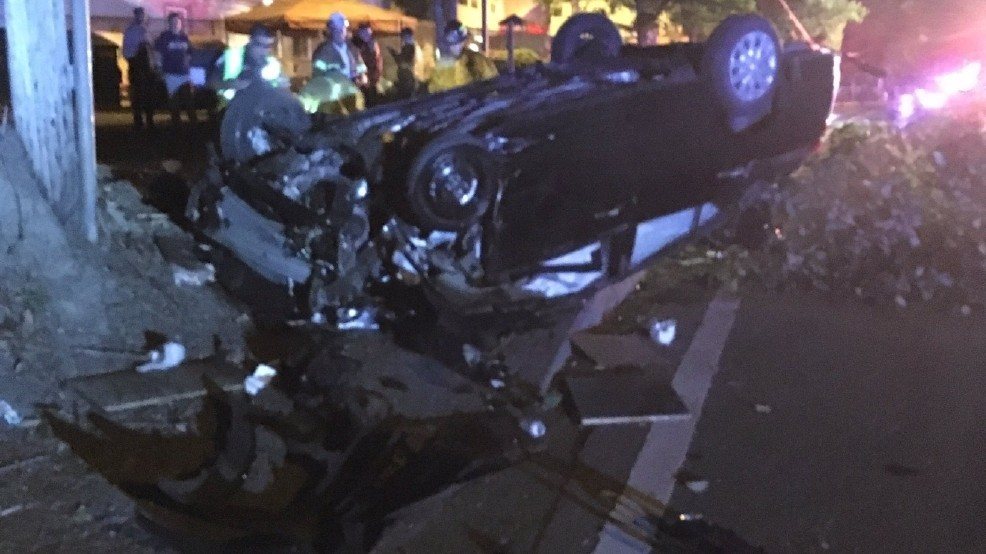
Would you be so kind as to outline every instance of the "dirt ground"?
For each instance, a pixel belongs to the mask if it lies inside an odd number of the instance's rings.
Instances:
[[[100,126],[100,162],[106,152],[119,163],[100,169],[101,240],[97,245],[80,244],[64,234],[38,194],[22,148],[10,129],[2,130],[3,151],[0,155],[0,192],[4,211],[0,234],[6,256],[0,272],[0,399],[12,406],[12,421],[23,420],[15,427],[0,420],[0,552],[60,552],[167,551],[167,545],[143,531],[135,522],[133,503],[90,470],[39,423],[35,405],[40,402],[70,402],[75,393],[64,383],[114,371],[128,371],[147,358],[147,349],[159,340],[171,339],[185,345],[189,359],[217,354],[237,362],[244,358],[244,335],[251,323],[243,310],[214,284],[179,286],[174,280],[176,251],[184,264],[193,256],[194,241],[157,210],[143,203],[140,193],[124,177],[162,176],[161,162],[174,152],[135,140],[126,127],[117,135]],[[164,422],[180,420],[187,403],[131,416]],[[195,147],[175,134],[170,145],[186,144],[190,153]],[[121,161],[142,159],[149,165]],[[155,152],[141,158],[140,152]]]

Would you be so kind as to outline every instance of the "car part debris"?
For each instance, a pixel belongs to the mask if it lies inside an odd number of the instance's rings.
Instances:
[[[186,347],[180,343],[168,341],[159,347],[149,352],[148,356],[149,360],[135,368],[137,372],[144,373],[169,370],[179,366],[184,362],[186,355]]]
[[[171,267],[175,286],[186,286],[200,287],[216,281],[215,266],[211,264],[202,264],[198,269],[189,269],[176,264],[171,264]]]
[[[23,420],[22,416],[6,401],[0,400],[0,414],[8,426],[17,426],[21,424]]]
[[[532,438],[537,439],[543,438],[547,432],[547,428],[545,424],[542,420],[533,418],[526,418],[520,421],[521,428],[524,429],[525,433]]]
[[[649,327],[649,333],[652,340],[664,346],[668,346],[672,344],[675,338],[676,332],[676,320],[671,319],[665,320],[656,320],[651,323]]]
[[[655,371],[644,368],[623,370],[605,370],[586,375],[576,374],[566,376],[564,381],[569,400],[583,426],[611,425],[681,420],[691,417],[686,407],[668,380]]]
[[[685,485],[688,489],[694,493],[699,494],[707,492],[709,488],[709,480],[693,480],[685,483]]]
[[[277,375],[277,370],[270,366],[265,364],[259,364],[251,375],[245,378],[244,383],[244,391],[251,396],[255,396],[269,385]]]

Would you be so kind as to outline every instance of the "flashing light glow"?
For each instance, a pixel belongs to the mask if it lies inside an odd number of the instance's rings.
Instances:
[[[904,119],[909,119],[914,116],[916,109],[916,104],[914,94],[904,94],[899,97],[897,110],[900,117]]]
[[[922,108],[929,110],[939,110],[945,107],[949,98],[949,94],[939,91],[931,91],[924,89],[917,89],[914,94],[915,97]]]
[[[953,94],[972,91],[978,84],[982,68],[981,62],[971,62],[966,64],[958,70],[935,77],[935,82],[940,90],[946,94]]]

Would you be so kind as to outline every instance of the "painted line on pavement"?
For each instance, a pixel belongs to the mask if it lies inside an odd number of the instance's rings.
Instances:
[[[624,494],[617,502],[616,509],[642,494],[657,500],[666,506],[670,500],[675,484],[675,474],[683,463],[699,420],[705,400],[719,366],[719,361],[735,321],[740,302],[739,299],[720,291],[706,309],[703,320],[677,370],[672,385],[692,414],[690,418],[684,420],[656,422],[650,425],[648,434],[631,470]],[[651,552],[651,547],[632,537],[611,522],[607,522],[601,532],[594,554],[611,554],[631,552]],[[619,520],[619,513],[610,513],[610,519]]]

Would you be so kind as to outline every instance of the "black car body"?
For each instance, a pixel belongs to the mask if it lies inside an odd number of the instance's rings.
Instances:
[[[826,127],[838,82],[838,58],[829,52],[799,47],[782,49],[767,23],[754,15],[727,19],[707,43],[646,47],[578,43],[563,59],[450,91],[375,108],[350,117],[312,122],[296,112],[288,100],[258,89],[238,97],[224,123],[223,151],[229,158],[193,191],[188,213],[202,231],[267,279],[289,287],[317,317],[344,323],[366,300],[367,283],[397,279],[423,286],[464,311],[527,298],[553,297],[580,291],[604,277],[626,274],[675,240],[713,219],[755,180],[791,172],[818,143]],[[588,28],[604,38],[607,30],[591,18],[573,29],[582,40]],[[751,84],[736,68],[768,76]],[[739,92],[729,97],[731,81]]]

